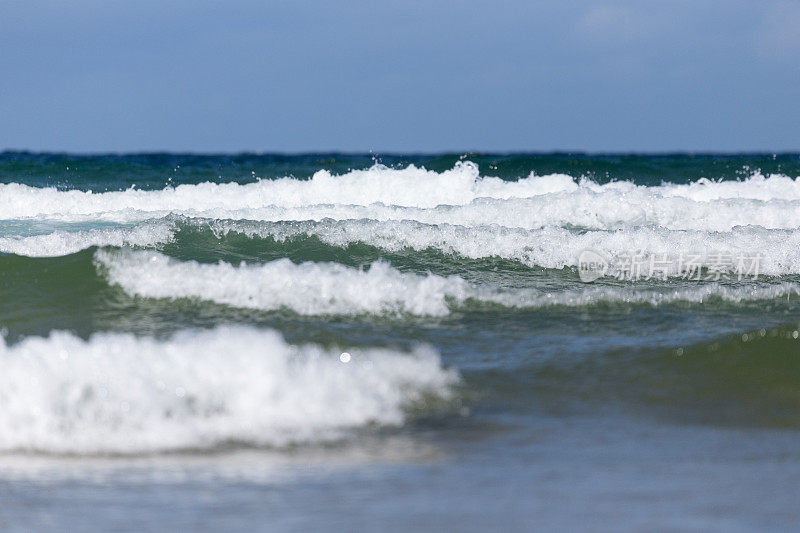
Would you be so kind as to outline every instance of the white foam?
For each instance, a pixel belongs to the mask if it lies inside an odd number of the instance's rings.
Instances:
[[[125,246],[148,247],[173,241],[176,229],[175,221],[159,219],[142,223],[132,227],[125,227],[70,231],[58,230],[45,234],[29,236],[18,236],[0,237],[0,252],[17,254],[32,257],[50,257],[67,255],[83,250],[92,246]]]
[[[664,196],[684,197],[696,201],[710,201],[722,199],[744,198],[763,201],[780,200],[800,200],[800,180],[777,174],[765,176],[759,172],[754,172],[746,180],[728,181],[713,181],[702,178],[684,185],[666,184],[662,186]]]
[[[20,218],[39,215],[93,215],[131,210],[158,213],[188,213],[219,209],[235,210],[267,206],[292,207],[329,204],[358,205],[382,204],[428,208],[441,204],[464,205],[483,195],[501,198],[550,192],[574,185],[568,176],[557,176],[524,184],[508,184],[496,178],[480,179],[477,166],[471,163],[459,163],[452,169],[441,174],[412,166],[402,169],[392,169],[378,165],[366,170],[355,170],[341,176],[334,176],[322,169],[309,180],[284,178],[241,185],[235,183],[182,185],[157,191],[128,190],[99,193],[76,191],[60,191],[54,188],[38,188],[17,184],[0,185],[0,215],[4,218]]]
[[[119,285],[131,296],[174,299],[187,298],[210,301],[235,307],[274,310],[285,308],[304,315],[344,315],[404,313],[423,316],[447,316],[453,308],[470,304],[490,304],[513,308],[538,308],[556,305],[571,306],[593,305],[603,302],[658,305],[679,302],[703,303],[715,299],[732,302],[775,299],[800,294],[799,285],[791,282],[735,285],[716,282],[688,282],[678,285],[628,285],[618,286],[573,284],[571,288],[553,290],[530,287],[512,288],[472,284],[457,276],[444,277],[431,274],[424,276],[399,271],[383,262],[373,263],[368,270],[361,270],[334,263],[293,263],[286,258],[259,265],[201,264],[193,261],[179,262],[156,252],[123,250],[97,250],[96,260],[111,282]]]
[[[795,303],[800,293],[800,284],[793,282],[787,282],[765,285],[728,285],[717,282],[710,282],[672,286],[649,287],[625,286],[608,286],[588,285],[583,289],[571,289],[543,294],[537,303],[536,307],[555,306],[580,307],[601,304],[642,304],[656,307],[663,305],[679,303],[706,304],[715,301],[719,301],[738,304],[749,302],[773,301],[779,304],[794,297]]]
[[[221,327],[214,330],[182,332],[167,340],[138,338],[130,334],[94,334],[87,342],[65,332],[53,332],[48,338],[30,337],[14,345],[0,344],[0,452],[27,451],[86,454],[107,453],[136,453],[182,449],[209,449],[227,442],[280,447],[295,442],[318,442],[342,437],[345,430],[370,424],[401,425],[407,418],[407,408],[429,397],[448,398],[458,378],[454,371],[442,369],[438,355],[429,348],[419,348],[411,354],[382,349],[351,349],[352,360],[345,365],[338,360],[339,351],[310,346],[291,346],[274,332],[242,327]]]
[[[800,231],[770,230],[752,226],[735,228],[729,232],[712,232],[641,227],[622,230],[575,231],[557,227],[526,230],[495,225],[467,227],[449,224],[430,225],[411,221],[388,221],[360,220],[282,223],[273,223],[221,220],[191,220],[184,222],[199,227],[209,227],[219,239],[232,232],[250,236],[271,237],[281,242],[299,235],[314,235],[327,244],[342,247],[359,241],[394,253],[406,248],[418,251],[430,248],[474,259],[495,257],[516,260],[528,266],[558,269],[577,265],[578,255],[585,250],[593,250],[602,254],[614,265],[622,257],[633,252],[639,253],[643,262],[651,259],[671,262],[670,275],[677,275],[680,255],[697,254],[696,263],[707,268],[719,261],[719,255],[749,258],[759,256],[758,273],[772,275],[800,273]]]
[[[95,256],[111,283],[118,284],[130,295],[154,298],[197,298],[237,307],[270,310],[285,308],[304,315],[322,315],[393,314],[402,313],[437,316],[449,314],[447,300],[463,301],[469,298],[481,297],[481,292],[458,276],[443,277],[431,274],[424,276],[411,273],[403,273],[383,262],[373,263],[367,271],[335,263],[294,263],[287,259],[280,259],[261,265],[202,264],[194,261],[180,262],[156,252],[121,250],[98,250]],[[500,294],[493,295],[485,294],[486,298],[502,298]]]
[[[755,226],[736,227],[725,232],[638,227],[614,230],[577,231],[559,227],[548,227],[531,230],[494,225],[482,226],[465,226],[450,224],[426,224],[413,221],[335,220],[292,222],[270,222],[198,219],[179,217],[144,221],[137,226],[71,231],[57,230],[48,234],[29,236],[0,237],[0,252],[37,257],[66,255],[94,246],[119,246],[152,247],[173,241],[179,228],[185,225],[210,229],[219,239],[232,232],[250,236],[271,237],[281,242],[302,235],[315,236],[327,244],[342,247],[359,241],[392,252],[408,249],[419,251],[430,248],[472,259],[497,258],[516,260],[527,266],[558,269],[576,266],[579,253],[588,249],[599,253],[614,263],[631,252],[639,252],[642,260],[669,260],[673,267],[669,275],[677,275],[678,259],[681,254],[699,254],[698,265],[706,267],[714,264],[720,254],[735,257],[759,257],[758,273],[764,275],[800,274],[800,231],[770,230]]]
[[[234,210],[214,209],[189,213],[192,217],[224,219],[271,221],[283,221],[372,219],[381,221],[410,220],[428,224],[451,224],[469,227],[491,225],[522,229],[537,229],[550,226],[611,230],[635,227],[660,227],[677,230],[728,231],[738,226],[754,225],[770,229],[797,229],[800,225],[800,201],[773,200],[769,202],[746,199],[726,199],[710,202],[699,202],[677,197],[662,197],[645,190],[636,190],[628,195],[613,191],[595,192],[583,189],[572,193],[561,193],[530,198],[492,199],[478,199],[467,205],[445,206],[426,208],[387,206],[319,205],[289,208],[272,206]]]
[[[459,162],[453,169],[439,173],[412,166],[399,170],[378,166],[333,177],[328,171],[319,171],[309,180],[285,178],[241,185],[204,183],[152,191],[130,190],[100,193],[36,188],[18,184],[0,185],[0,219],[41,218],[70,221],[89,220],[132,222],[174,213],[196,217],[264,220],[269,221],[338,219],[413,220],[429,224],[447,223],[468,226],[496,224],[506,227],[532,229],[550,226],[574,226],[595,229],[610,229],[644,226],[724,232],[741,225],[759,225],[766,228],[793,229],[800,227],[800,185],[796,179],[781,175],[764,176],[757,173],[742,181],[713,182],[702,179],[687,185],[638,186],[625,181],[601,185],[586,179],[577,180],[565,175],[531,176],[512,182],[479,175],[477,165]]]

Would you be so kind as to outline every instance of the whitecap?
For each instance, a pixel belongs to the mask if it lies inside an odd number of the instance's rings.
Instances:
[[[0,452],[34,452],[89,454],[134,454],[183,449],[211,449],[230,442],[259,446],[280,447],[299,442],[317,443],[345,437],[347,431],[371,425],[398,426],[407,421],[409,407],[419,406],[422,399],[449,399],[458,374],[442,367],[438,354],[425,346],[408,353],[385,349],[349,349],[353,360],[341,364],[338,351],[312,345],[294,346],[286,343],[276,332],[248,327],[219,327],[213,330],[180,332],[166,340],[116,333],[97,333],[86,341],[66,332],[52,332],[48,338],[29,337],[13,345],[0,342]]]

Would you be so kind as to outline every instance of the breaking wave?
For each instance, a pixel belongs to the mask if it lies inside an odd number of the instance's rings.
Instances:
[[[314,238],[329,246],[343,249],[352,244],[361,243],[389,253],[407,252],[416,253],[432,250],[456,257],[475,259],[497,258],[519,262],[524,266],[557,269],[576,266],[579,255],[585,250],[592,250],[602,255],[613,265],[622,256],[636,251],[645,262],[651,259],[668,260],[673,267],[669,275],[678,275],[678,258],[683,254],[695,254],[698,266],[710,267],[719,256],[758,258],[758,274],[775,276],[800,273],[800,232],[785,230],[769,230],[756,226],[740,227],[724,232],[639,227],[620,230],[597,230],[591,231],[554,227],[526,230],[495,225],[468,227],[450,224],[426,224],[413,221],[337,220],[271,222],[239,220],[216,220],[170,216],[162,219],[145,221],[134,226],[70,231],[59,230],[40,235],[0,237],[0,252],[34,257],[63,256],[94,246],[134,247],[159,249],[168,244],[190,247],[204,238],[214,239],[212,244],[224,244],[223,249],[237,249],[243,258],[257,253],[267,239],[279,246]],[[251,244],[243,243],[238,236],[254,240]]]
[[[430,249],[471,259],[500,258],[518,261],[526,266],[559,269],[576,266],[581,251],[591,250],[601,253],[613,263],[615,256],[636,251],[646,261],[652,256],[669,259],[675,268],[668,274],[677,275],[678,258],[682,254],[698,254],[697,265],[705,267],[712,265],[718,255],[758,257],[758,273],[767,275],[800,274],[800,233],[784,230],[768,230],[758,227],[738,227],[729,232],[675,231],[658,228],[636,228],[614,231],[578,231],[557,227],[526,230],[497,226],[467,227],[449,224],[430,225],[411,221],[388,221],[360,220],[282,223],[222,220],[218,221],[186,219],[187,225],[201,229],[209,228],[219,240],[235,233],[253,237],[271,238],[283,242],[305,236],[313,236],[332,246],[345,247],[352,243],[362,243],[392,252],[409,249],[417,252]]]
[[[177,228],[175,221],[170,221],[163,218],[151,221],[146,221],[132,227],[118,227],[72,231],[58,230],[49,233],[29,236],[16,236],[0,237],[0,252],[32,257],[54,257],[72,254],[94,246],[111,246],[150,247],[170,242],[174,239]]]
[[[290,346],[275,332],[245,327],[221,327],[206,331],[183,331],[164,341],[126,334],[96,334],[86,341],[65,332],[52,332],[49,337],[29,337],[14,345],[0,344],[0,450],[82,454],[115,453],[130,454],[185,449],[211,449],[227,443],[275,447],[301,442],[317,443],[342,438],[347,430],[371,425],[396,426],[405,423],[412,408],[423,408],[425,401],[449,399],[459,375],[442,367],[438,354],[426,347],[408,354],[385,349],[354,349],[347,363],[340,361],[340,352],[311,345]]]
[[[302,315],[364,315],[405,314],[423,316],[445,316],[459,308],[480,306],[518,308],[538,308],[552,306],[582,306],[602,304],[642,304],[655,306],[679,302],[702,303],[711,301],[736,302],[771,300],[800,295],[800,284],[792,282],[772,283],[764,285],[730,285],[718,282],[710,283],[639,287],[634,285],[619,286],[587,285],[576,288],[547,291],[531,287],[511,288],[471,283],[456,275],[446,277],[433,274],[422,275],[400,271],[384,262],[372,263],[368,269],[354,268],[335,263],[295,263],[285,258],[258,265],[219,263],[205,264],[194,261],[178,261],[157,252],[121,250],[97,250],[95,260],[112,284],[119,285],[128,295],[151,298],[204,300],[235,307],[272,311],[287,309]]]
[[[413,166],[395,170],[378,165],[336,176],[322,169],[308,181],[289,177],[246,184],[204,183],[150,191],[132,189],[100,193],[33,187],[16,183],[0,184],[0,220],[44,218],[55,220],[133,222],[175,214],[195,217],[275,221],[336,219],[411,220],[428,224],[446,223],[468,227],[496,224],[504,227],[528,229],[557,226],[603,229],[648,226],[679,230],[728,231],[737,226],[756,225],[773,229],[795,229],[800,227],[800,182],[787,176],[754,174],[743,181],[714,182],[702,179],[687,185],[640,186],[629,182],[598,183],[561,174],[530,176],[514,181],[480,176],[477,166],[466,161],[441,174]]]

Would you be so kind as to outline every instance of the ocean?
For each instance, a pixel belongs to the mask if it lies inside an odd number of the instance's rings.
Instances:
[[[0,156],[0,530],[386,530],[796,530],[800,524],[800,163],[800,154],[308,154],[176,154],[80,155],[4,152]]]

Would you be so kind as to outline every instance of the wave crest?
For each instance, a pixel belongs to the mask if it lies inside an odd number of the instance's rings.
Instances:
[[[227,442],[280,447],[296,442],[320,442],[341,438],[346,430],[372,424],[395,426],[405,423],[408,408],[427,398],[448,399],[459,376],[453,371],[442,368],[438,354],[425,347],[408,354],[384,349],[354,349],[349,363],[341,363],[338,351],[312,346],[290,346],[275,332],[242,327],[222,327],[207,331],[184,331],[166,340],[136,337],[130,334],[96,334],[86,341],[65,332],[52,332],[48,338],[30,337],[14,345],[0,344],[0,451],[36,451],[84,454],[109,453],[138,453],[184,449],[210,449]]]
[[[561,174],[542,176],[531,175],[512,182],[480,175],[476,165],[463,161],[450,170],[439,173],[412,166],[396,170],[378,165],[336,176],[322,169],[307,181],[288,177],[245,184],[229,183],[203,183],[149,191],[131,189],[99,193],[34,187],[18,184],[0,184],[0,219],[48,218],[62,220],[101,220],[127,223],[173,214],[197,217],[266,220],[304,220],[339,219],[412,220],[429,224],[448,223],[469,226],[496,224],[512,228],[534,229],[549,226],[571,226],[592,229],[614,229],[647,225],[682,230],[727,231],[737,226],[753,224],[776,229],[795,229],[800,226],[800,182],[783,175],[764,176],[757,173],[742,181],[712,182],[704,179],[685,185],[640,186],[629,182],[598,183]]]
[[[192,261],[180,262],[157,252],[121,250],[97,250],[95,261],[111,282],[118,285],[131,296],[174,299],[186,298],[209,301],[234,307],[274,311],[285,309],[304,315],[368,315],[407,314],[419,316],[447,316],[453,309],[472,307],[542,308],[552,306],[585,306],[607,304],[663,305],[681,302],[698,303],[717,301],[738,303],[751,301],[774,300],[800,294],[800,284],[787,282],[758,285],[728,285],[717,282],[639,287],[635,284],[618,286],[573,284],[571,289],[545,290],[532,287],[504,288],[488,284],[476,285],[456,275],[446,277],[433,274],[422,275],[400,271],[383,262],[372,263],[368,269],[358,269],[335,263],[294,263],[286,258],[258,265],[219,263],[205,264]]]

